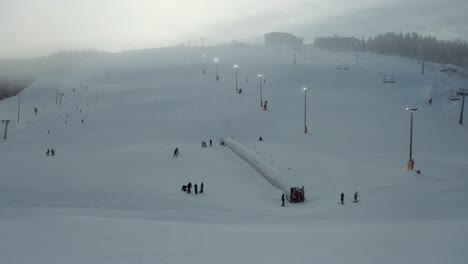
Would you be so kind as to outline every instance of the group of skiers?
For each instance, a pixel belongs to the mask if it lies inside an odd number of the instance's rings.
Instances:
[[[202,148],[203,147],[207,147],[207,145],[205,141],[201,141]],[[212,139],[210,139],[209,142],[210,148],[212,145]]]
[[[354,198],[353,202],[355,203],[359,202],[358,201],[359,194],[358,191],[356,191],[353,196],[354,196]],[[340,197],[341,204],[344,204],[344,193],[342,193],[341,192]]]
[[[200,189],[198,192],[198,185],[195,183],[193,186],[195,194],[202,193],[204,192],[204,184],[205,183],[201,182]],[[192,183],[190,182],[186,185],[182,185],[182,186],[181,190],[187,193],[191,193],[192,185]]]
[[[48,156],[55,156],[55,150],[53,149],[47,149],[46,154]]]

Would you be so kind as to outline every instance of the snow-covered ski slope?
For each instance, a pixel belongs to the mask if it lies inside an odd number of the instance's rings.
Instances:
[[[461,101],[449,101],[450,90],[467,87],[466,79],[439,73],[437,65],[426,64],[426,75],[420,76],[420,65],[414,60],[374,54],[360,54],[357,66],[354,53],[334,53],[308,48],[298,55],[297,65],[292,65],[293,51],[285,49],[245,48],[170,48],[128,52],[78,61],[74,69],[62,76],[44,76],[22,92],[20,123],[16,123],[18,97],[0,101],[0,119],[12,119],[6,140],[0,143],[0,263],[281,263],[466,263],[468,256],[468,128],[457,124]],[[281,172],[285,181],[305,186],[307,203],[281,207],[281,192],[256,173],[254,169],[225,147],[219,145],[219,137],[232,137]],[[419,107],[414,116],[413,155],[420,173],[408,172],[410,115],[405,107]],[[188,182],[205,184],[204,194],[186,194],[179,189]],[[264,75],[263,100],[268,100],[269,111],[260,110],[259,73]],[[310,132],[304,135],[304,85],[310,88],[307,93],[307,123]],[[238,79],[243,94],[235,93],[235,71],[232,64],[239,64]],[[395,84],[382,84],[383,74],[394,75]],[[360,202],[355,204],[350,201],[355,190],[360,192]],[[219,58],[218,69],[221,81],[215,81],[215,57]],[[64,93],[61,105],[56,105],[56,89]],[[213,140],[213,147],[201,148],[201,141]],[[44,154],[48,148],[56,149],[56,156],[48,157]],[[340,192],[345,192],[345,205],[338,204]],[[336,70],[337,64],[348,65],[350,70]],[[176,146],[181,151],[178,158],[171,157]],[[432,107],[425,104],[430,95],[433,99]],[[39,114],[34,116],[33,107],[38,107]]]

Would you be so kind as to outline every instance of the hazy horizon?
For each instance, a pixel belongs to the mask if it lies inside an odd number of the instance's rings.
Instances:
[[[40,1],[24,0],[10,1],[0,0],[0,33],[3,37],[0,53],[0,58],[23,58],[43,56],[62,50],[94,49],[109,52],[118,52],[129,50],[174,46],[182,43],[213,44],[235,40],[253,43],[263,43],[263,33],[274,31],[283,31],[290,32],[304,38],[306,43],[312,43],[314,37],[337,34],[346,36],[365,37],[389,31],[400,32],[417,32],[424,35],[433,35],[440,39],[468,39],[468,31],[465,27],[468,20],[462,13],[468,5],[465,1],[453,0],[442,2],[431,0],[424,1],[418,0],[403,1],[399,0],[368,0],[360,1],[359,5],[343,0],[326,1],[322,0],[296,0],[275,2],[260,0],[217,1],[213,0],[191,1],[184,0],[162,1],[136,0],[108,0],[94,1],[46,0]]]

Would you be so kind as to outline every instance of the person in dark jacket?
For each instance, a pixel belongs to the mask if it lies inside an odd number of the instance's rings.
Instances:
[[[194,187],[195,194],[198,194],[198,186],[195,182]]]
[[[174,151],[173,157],[178,157],[179,153],[179,151],[177,147],[176,147]]]
[[[50,153],[50,149],[47,149],[46,154],[48,157]]]
[[[201,182],[200,189],[200,193],[203,193],[204,191],[204,184],[205,183]]]
[[[210,148],[212,145],[212,139],[209,140]]]
[[[285,195],[283,192],[282,197],[282,205],[280,205],[284,207],[285,205]]]
[[[191,193],[191,189],[192,185],[190,181],[187,185],[187,193]]]
[[[340,197],[341,199],[341,204],[344,204],[344,193],[341,193]]]
[[[358,201],[358,199],[359,195],[357,190],[354,194],[354,202],[357,203]]]

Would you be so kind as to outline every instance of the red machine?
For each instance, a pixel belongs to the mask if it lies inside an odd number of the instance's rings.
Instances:
[[[304,186],[300,187],[302,188],[296,187],[291,187],[290,190],[290,197],[289,201],[292,203],[296,203],[303,202],[305,201],[305,197]]]

